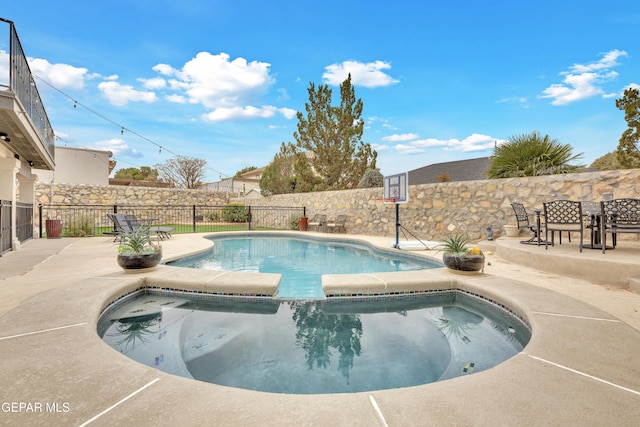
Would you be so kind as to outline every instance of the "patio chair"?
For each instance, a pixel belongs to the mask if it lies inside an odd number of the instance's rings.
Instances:
[[[554,201],[543,203],[545,221],[544,225],[545,231],[545,249],[548,249],[548,235],[550,230],[552,232],[551,239],[551,245],[554,246],[554,231],[562,232],[563,231],[580,233],[580,240],[579,249],[582,253],[584,224],[581,202],[568,200],[554,200]]]
[[[107,216],[114,224],[114,230],[109,232],[105,232],[104,234],[113,235],[114,237],[114,242],[118,240],[122,235],[123,233],[130,232],[131,228],[125,218],[125,214],[114,214],[108,213]]]
[[[528,229],[535,234],[528,240],[522,241],[519,243],[526,244],[539,244],[539,231],[537,224],[530,222],[530,216],[527,212],[523,204],[515,202],[510,204],[514,211],[516,217],[517,225],[518,229]]]
[[[326,225],[327,231],[330,231],[329,230],[334,233],[339,230],[343,231],[341,232],[346,232],[345,228],[346,218],[347,220],[347,215],[338,215],[336,219],[333,221],[329,221]]]
[[[115,214],[108,213],[107,217],[113,221],[115,229],[113,232],[104,233],[114,235],[114,241],[117,241],[123,233],[135,231],[139,230],[143,227],[147,227],[150,232],[155,232],[161,240],[163,240],[171,237],[171,232],[173,232],[173,228],[168,227],[152,226],[146,224],[142,226],[135,215],[128,215],[115,213]]]
[[[308,222],[308,226],[309,230],[310,230],[315,227],[316,231],[320,231],[321,229],[325,227],[327,221],[326,216],[327,215],[321,214],[317,214]]]
[[[606,233],[612,234],[613,248],[617,246],[617,233],[629,233],[640,234],[640,199],[628,198],[619,198],[617,199],[605,200],[601,201],[601,234],[602,252],[605,253],[606,248]]]
[[[144,222],[142,225],[135,215],[129,214],[125,214],[125,219],[129,225],[130,229],[133,231],[139,230],[143,227],[148,227],[151,232],[155,232],[160,239],[163,240],[171,238],[171,233],[175,230],[170,227],[164,227],[152,225],[155,220],[151,219],[147,220],[140,220]]]

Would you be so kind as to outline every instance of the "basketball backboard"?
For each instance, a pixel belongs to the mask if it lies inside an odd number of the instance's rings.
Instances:
[[[383,202],[386,204],[392,204],[407,203],[409,199],[408,188],[408,173],[403,173],[387,176],[384,177],[383,197]]]

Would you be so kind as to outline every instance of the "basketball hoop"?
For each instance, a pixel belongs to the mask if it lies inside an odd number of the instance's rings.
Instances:
[[[400,174],[392,175],[384,177],[383,194],[383,202],[386,204],[394,204],[407,203],[409,199],[408,188],[408,175],[406,172]]]
[[[395,229],[396,239],[394,247],[399,249],[399,229],[401,225],[399,221],[399,208],[400,204],[407,203],[409,199],[408,178],[408,172],[387,176],[384,177],[383,193],[383,197],[382,199],[384,204],[391,204],[395,205],[395,215],[396,219],[395,224]]]

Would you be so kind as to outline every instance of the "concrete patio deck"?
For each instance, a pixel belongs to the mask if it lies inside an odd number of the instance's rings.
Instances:
[[[574,241],[550,248],[522,245],[514,238],[482,243],[488,256],[485,274],[471,277],[452,274],[443,269],[425,271],[425,279],[450,280],[454,285],[495,297],[523,311],[533,327],[532,339],[522,352],[493,369],[450,380],[417,387],[349,394],[319,395],[283,395],[235,389],[173,376],[137,363],[109,348],[96,334],[96,320],[105,303],[144,280],[190,280],[187,273],[174,267],[162,266],[154,272],[138,275],[124,274],[115,263],[115,244],[108,237],[32,241],[0,259],[0,425],[267,425],[396,426],[414,425],[525,426],[529,425],[636,426],[640,417],[640,295],[626,288],[630,277],[640,277],[636,272],[640,250],[638,242],[620,242],[618,248],[603,255],[600,251],[586,249],[580,254]],[[210,243],[199,235],[177,235],[163,243],[164,260],[207,249]],[[391,238],[351,236],[386,248],[390,247]],[[426,251],[415,254],[440,257],[437,253]]]

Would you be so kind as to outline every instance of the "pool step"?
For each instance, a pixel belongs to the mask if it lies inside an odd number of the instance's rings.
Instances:
[[[629,287],[631,291],[638,293],[640,293],[640,278],[629,278]]]

